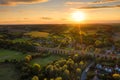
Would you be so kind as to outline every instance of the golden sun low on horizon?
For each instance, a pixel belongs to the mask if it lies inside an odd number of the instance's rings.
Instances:
[[[85,13],[81,11],[74,11],[71,15],[71,17],[72,21],[79,22],[81,22],[85,20]]]

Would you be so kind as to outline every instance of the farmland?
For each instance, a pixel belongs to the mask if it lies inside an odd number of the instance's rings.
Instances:
[[[22,54],[21,52],[9,50],[4,49],[0,49],[0,62],[2,62],[7,59],[9,60],[14,59],[20,60],[24,58],[23,57],[27,54]]]

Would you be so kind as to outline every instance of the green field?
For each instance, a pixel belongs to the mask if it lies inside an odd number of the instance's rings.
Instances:
[[[11,41],[14,43],[18,43],[16,42],[23,43],[24,43],[30,39],[27,38],[17,38]]]
[[[17,80],[18,76],[17,72],[15,70],[14,65],[8,64],[0,64],[0,80]]]
[[[0,62],[5,60],[6,59],[10,60],[11,59],[17,59],[18,60],[23,59],[26,54],[23,54],[20,52],[9,50],[4,49],[0,49]]]
[[[23,54],[20,52],[9,50],[4,49],[0,49],[0,62],[4,61],[5,59],[12,60],[10,59],[15,59],[19,60],[24,59],[24,57],[28,54]],[[51,55],[47,57],[33,59],[30,63],[30,64],[37,63],[41,65],[42,66],[48,65],[47,64],[52,62],[61,58],[65,58],[64,57],[57,55]]]
[[[50,55],[50,56],[43,58],[37,58],[32,60],[31,63],[32,64],[37,63],[41,65],[42,67],[48,64],[49,63],[54,62],[52,61],[58,60],[62,58],[66,58],[58,55]]]

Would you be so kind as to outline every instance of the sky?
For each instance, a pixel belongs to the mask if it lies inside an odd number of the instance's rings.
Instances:
[[[82,22],[80,23],[116,23],[120,22],[120,0],[0,0],[0,24],[62,24],[75,23],[71,18],[70,20],[71,14],[75,11],[80,11],[84,13],[85,15],[85,20]]]

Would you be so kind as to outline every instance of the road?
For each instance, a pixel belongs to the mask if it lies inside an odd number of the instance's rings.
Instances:
[[[88,65],[84,71],[83,71],[81,76],[81,80],[86,80],[87,76],[87,73],[89,69],[94,63],[93,61],[92,63]]]

